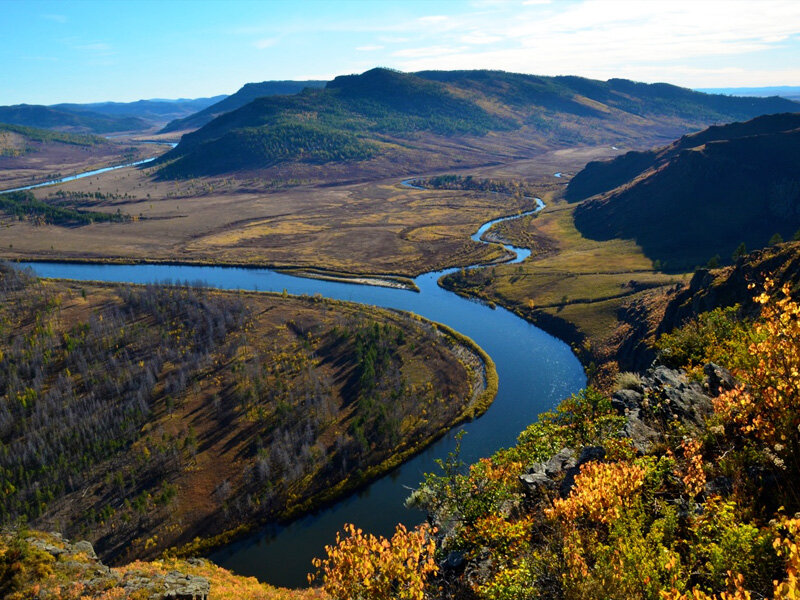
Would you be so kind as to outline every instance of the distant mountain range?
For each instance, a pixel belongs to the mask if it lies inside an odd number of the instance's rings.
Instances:
[[[543,77],[494,71],[427,71],[411,74],[376,68],[359,75],[340,76],[320,89],[309,89],[292,96],[260,97],[231,112],[220,115],[195,132],[184,135],[178,147],[164,156],[163,177],[187,177],[266,168],[288,163],[314,165],[384,158],[383,172],[388,173],[423,164],[455,164],[467,154],[485,162],[502,158],[530,156],[538,148],[579,143],[624,143],[632,145],[670,137],[717,122],[746,119],[762,114],[800,110],[800,104],[781,98],[745,98],[706,94],[666,84],[644,84],[615,78],[605,82],[576,77]],[[425,154],[438,158],[436,163],[419,158]]]
[[[117,102],[106,102],[83,104],[58,104],[51,106],[51,108],[73,112],[88,112],[119,117],[135,116],[156,123],[162,123],[191,115],[225,99],[228,95],[219,95],[208,98],[186,99],[154,99],[123,103]]]
[[[763,97],[778,96],[794,100],[800,100],[800,86],[771,86],[767,87],[744,87],[722,88],[699,88],[698,91],[714,94],[721,94],[739,96],[748,96]]]
[[[143,131],[163,124],[172,119],[185,117],[227,97],[223,95],[210,98],[167,100],[142,100],[127,103],[107,102],[84,104],[60,104],[49,106],[23,104],[10,106],[0,106],[0,122],[16,125],[49,129],[67,132],[103,134],[107,133]]]
[[[310,81],[266,81],[259,83],[248,83],[235,93],[229,96],[223,97],[213,105],[209,105],[202,110],[184,118],[177,118],[169,123],[163,128],[162,133],[198,129],[216,117],[224,113],[229,112],[247,104],[258,97],[278,95],[289,95],[298,93],[307,88],[320,88],[325,86],[325,81],[308,80]]]
[[[575,209],[575,224],[586,237],[602,240],[616,238],[634,239],[651,259],[658,260],[669,269],[690,269],[717,256],[720,263],[730,263],[733,252],[744,242],[746,249],[763,248],[777,232],[783,239],[790,239],[800,226],[800,112],[760,116],[748,122],[711,127],[696,134],[684,136],[669,146],[647,152],[629,152],[610,161],[589,163],[568,185],[567,198],[573,201],[589,198]]]

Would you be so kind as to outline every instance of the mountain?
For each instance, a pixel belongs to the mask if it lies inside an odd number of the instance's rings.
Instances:
[[[712,123],[800,109],[800,104],[779,98],[740,98],[710,95],[666,84],[645,84],[617,79],[604,82],[575,77],[541,77],[495,71],[427,71],[411,74],[375,68],[362,74],[337,77],[322,89],[307,89],[293,96],[263,97],[214,119],[195,132],[183,136],[180,144],[163,158],[163,162],[174,161],[162,168],[163,177],[189,177],[268,168],[290,163],[298,173],[323,163],[359,162],[384,175],[462,164],[485,164],[502,159],[530,157],[542,148],[587,143],[651,143],[653,139],[668,139]],[[352,177],[353,169],[341,169],[342,173]]]
[[[322,88],[326,82],[314,80],[306,81],[268,81],[257,83],[249,83],[245,85],[233,95],[221,98],[216,103],[203,107],[194,114],[181,118],[176,118],[163,128],[162,133],[195,129],[201,127],[219,115],[232,111],[260,97],[267,96],[296,94],[306,88]]]
[[[632,152],[604,163],[591,163],[569,183],[567,194],[573,201],[595,194],[575,209],[575,224],[584,236],[598,240],[617,238],[635,239],[647,256],[672,270],[692,268],[718,255],[724,263],[743,242],[747,248],[764,248],[775,233],[790,239],[800,226],[800,177],[796,169],[800,161],[800,113],[762,116],[747,122],[709,128],[694,135],[684,136],[669,146],[650,152]]]
[[[770,86],[766,87],[746,87],[724,88],[701,88],[697,91],[714,94],[721,94],[737,96],[750,96],[763,97],[778,96],[794,100],[800,100],[800,86]]]
[[[100,114],[112,117],[136,117],[144,119],[156,125],[160,125],[172,120],[189,116],[225,99],[227,95],[219,95],[208,98],[186,99],[158,99],[140,100],[132,102],[106,102],[82,104],[63,103],[49,106],[53,109],[71,112]]]
[[[101,134],[115,132],[141,131],[150,128],[151,124],[141,118],[133,116],[118,116],[89,111],[74,111],[39,105],[20,104],[0,107],[0,122],[11,124],[76,133],[92,133]]]

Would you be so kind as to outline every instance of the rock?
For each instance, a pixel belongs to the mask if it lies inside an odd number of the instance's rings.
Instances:
[[[444,568],[448,569],[453,570],[457,569],[463,565],[465,561],[463,553],[459,551],[451,551],[447,556],[443,564]]]
[[[576,468],[588,462],[605,460],[604,459],[606,455],[606,449],[600,446],[587,446],[582,449],[576,464]]]
[[[641,415],[646,421],[651,414],[654,420],[660,420],[662,425],[674,421],[679,421],[686,425],[697,427],[702,427],[707,417],[712,411],[711,400],[699,383],[690,381],[684,372],[670,369],[662,364],[647,372],[643,378],[645,395],[641,406],[646,409]]]
[[[176,572],[171,572],[165,577],[164,582],[166,589],[161,597],[165,600],[206,600],[210,589],[209,581],[202,577],[189,575]]]
[[[721,392],[733,389],[736,385],[736,380],[727,369],[709,361],[704,367],[704,372],[706,376],[706,380],[705,384],[708,391],[712,397],[718,396]]]
[[[643,454],[649,451],[652,446],[659,438],[658,432],[647,424],[641,417],[639,408],[628,410],[626,414],[627,420],[625,425],[622,430],[623,435],[630,438],[637,451]]]
[[[706,482],[704,489],[706,495],[709,496],[714,495],[727,496],[731,494],[733,490],[733,484],[729,477],[720,476]]]
[[[567,448],[563,448],[548,460],[541,463],[535,463],[528,468],[528,472],[520,476],[520,480],[524,487],[527,495],[531,498],[538,497],[546,492],[555,490],[557,486],[554,478],[574,467],[576,463],[576,458],[574,450]]]
[[[562,448],[560,451],[543,464],[544,468],[544,472],[548,477],[552,478],[559,474],[568,470],[576,465],[576,458],[574,450],[567,448]]]
[[[598,446],[587,446],[582,449],[579,457],[575,465],[567,470],[559,488],[559,495],[563,498],[568,496],[574,484],[575,477],[579,474],[581,466],[589,462],[601,461],[606,457],[606,452],[605,448]]]
[[[526,494],[529,498],[536,498],[557,487],[555,482],[543,472],[521,474],[519,478],[525,490]]]
[[[624,415],[626,410],[640,407],[643,399],[643,393],[630,389],[621,389],[614,393],[611,402],[613,407],[620,415]]]
[[[33,546],[43,551],[48,553],[54,557],[57,557],[67,552],[66,549],[53,545],[42,539],[30,537],[31,538],[26,538],[26,542],[30,543]]]
[[[77,553],[85,553],[87,557],[93,560],[97,560],[97,556],[91,543],[85,540],[76,543],[72,545],[73,551]]]

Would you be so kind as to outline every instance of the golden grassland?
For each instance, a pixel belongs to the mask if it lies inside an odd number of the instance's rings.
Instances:
[[[66,176],[157,156],[170,149],[166,146],[133,142],[109,142],[101,144],[80,146],[56,142],[34,142],[26,141],[25,136],[11,132],[1,132],[0,137],[0,189],[6,189],[28,185]]]
[[[144,261],[312,268],[354,274],[415,276],[430,270],[501,260],[507,256],[499,247],[474,242],[468,238],[484,221],[533,208],[531,199],[458,191],[421,191],[399,186],[399,178],[356,184],[336,185],[314,184],[301,180],[271,180],[256,176],[236,175],[222,178],[158,181],[150,168],[119,170],[35,191],[38,199],[54,198],[55,192],[102,194],[102,198],[75,198],[74,205],[83,210],[119,212],[133,216],[134,221],[110,226],[96,224],[73,228],[41,226],[0,217],[1,236],[0,257],[15,260],[75,260],[121,262]],[[575,171],[589,158],[617,153],[606,147],[544,153],[539,160],[524,160],[518,166],[492,167],[503,177],[519,177],[521,172],[540,182],[544,190],[560,183],[551,174],[558,170]]]

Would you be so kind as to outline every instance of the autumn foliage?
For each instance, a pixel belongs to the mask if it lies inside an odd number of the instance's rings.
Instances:
[[[391,598],[401,600],[423,600],[426,579],[438,570],[434,557],[435,544],[431,536],[433,532],[429,526],[422,525],[409,532],[401,523],[390,540],[369,534],[351,524],[344,526],[345,537],[338,533],[335,546],[326,546],[327,559],[314,559],[314,566],[322,571],[308,577],[310,581],[321,580],[325,591],[336,600],[378,600]]]

